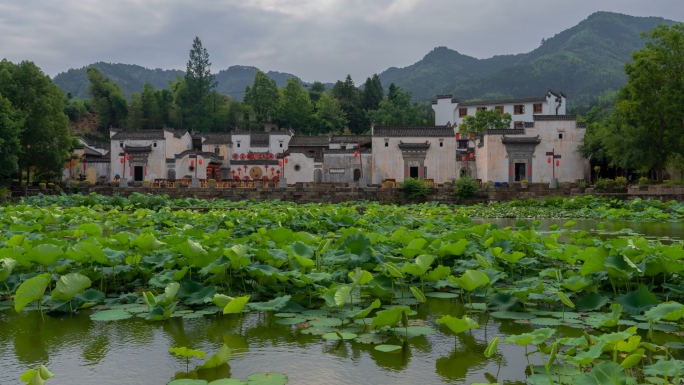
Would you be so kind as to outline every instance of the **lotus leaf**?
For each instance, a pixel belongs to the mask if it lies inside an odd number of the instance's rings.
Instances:
[[[0,259],[0,282],[3,282],[7,280],[7,279],[12,273],[13,268],[16,266],[16,262],[14,259],[8,258],[2,258],[4,259]]]
[[[433,328],[425,326],[411,326],[405,327],[406,326],[396,329],[395,333],[397,336],[410,337],[408,338],[426,335],[430,335],[435,334],[436,330]]]
[[[646,285],[640,284],[636,290],[623,295],[616,298],[615,302],[623,306],[625,312],[634,315],[640,314],[658,304],[659,302],[654,294],[650,292]]]
[[[573,378],[573,383],[576,385],[625,385],[627,382],[627,375],[623,367],[611,361],[603,361],[593,367],[590,372]]]
[[[43,266],[48,266],[52,265],[59,259],[65,256],[65,254],[62,249],[58,246],[51,244],[41,244],[31,249],[26,255],[26,259],[29,261],[38,263]]]
[[[684,315],[684,305],[677,302],[672,301],[668,302],[662,303],[652,308],[645,312],[645,317],[653,322],[657,322],[661,320],[672,321],[679,321]]]
[[[684,374],[684,362],[679,360],[673,360],[661,359],[656,363],[651,365],[645,366],[643,371],[645,375],[658,376],[663,376],[667,375],[669,377],[682,377]]]
[[[422,276],[427,272],[431,265],[434,260],[434,258],[428,255],[425,254],[417,256],[414,264],[407,263],[402,267],[401,272],[404,273],[408,273],[415,276]]]
[[[90,319],[94,321],[113,321],[127,319],[132,317],[132,314],[124,310],[103,310],[105,311],[100,311],[90,315]]]
[[[212,303],[220,308],[222,308],[226,306],[233,298],[226,295],[220,294],[216,293],[218,294],[214,294],[213,298],[211,300]]]
[[[194,305],[201,305],[205,303],[205,298],[213,298],[213,296],[216,292],[215,286],[213,285],[204,286],[199,283],[191,281],[184,281],[180,286],[182,289],[182,295],[178,295],[182,299],[184,304],[193,306]],[[173,284],[178,284],[174,282]]]
[[[467,316],[465,316],[462,318],[456,318],[449,315],[446,315],[434,321],[445,325],[453,332],[457,334],[473,328],[479,328],[479,325],[477,323]]]
[[[208,369],[215,368],[226,363],[230,360],[231,356],[231,349],[225,344],[223,344],[217,353],[213,355],[203,364],[199,366],[198,365],[198,369]]]
[[[466,270],[460,278],[458,278],[451,276],[449,277],[450,281],[455,283],[459,285],[463,290],[470,292],[476,289],[481,286],[485,285],[489,283],[489,277],[485,274],[479,271],[473,270]]]
[[[494,337],[490,342],[484,353],[485,357],[490,358],[497,352],[500,337]]]
[[[283,385],[287,384],[289,380],[287,376],[283,374],[274,372],[267,372],[265,373],[255,373],[251,375],[247,376],[248,385]]]
[[[541,328],[533,331],[533,332],[516,335],[512,335],[506,338],[505,341],[507,343],[511,343],[516,344],[521,346],[532,345],[539,345],[543,343],[555,333],[555,329],[545,328]]]
[[[376,300],[371,303],[370,306],[360,311],[353,314],[353,318],[356,319],[362,319],[368,316],[373,309],[378,309],[381,305],[381,301],[376,299]]]
[[[382,344],[384,345],[379,345],[375,347],[375,350],[388,353],[394,353],[398,352],[402,350],[402,346],[394,345],[386,345]]]
[[[17,290],[14,299],[14,306],[16,311],[19,312],[30,303],[36,301],[40,301],[45,291],[50,280],[50,274],[41,274],[27,280],[22,283]]]
[[[449,267],[441,266],[443,265],[438,265],[437,267],[431,270],[426,274],[424,279],[429,282],[433,282],[441,280],[445,278],[451,274],[451,270]]]
[[[334,332],[330,333],[323,334],[322,337],[323,338],[327,340],[346,340],[355,339],[357,336],[357,334],[346,332],[340,332],[336,330]]]
[[[75,297],[76,295],[85,290],[91,285],[91,280],[87,277],[77,273],[71,273],[60,277],[56,284],[56,288],[52,291],[51,296],[53,300],[61,300],[68,301]]]
[[[356,342],[366,344],[381,344],[387,340],[387,337],[381,334],[373,333],[365,333],[367,334],[362,334],[358,336],[353,340]]]
[[[210,382],[208,385],[247,385],[247,383],[243,381],[236,379],[231,379],[233,378],[229,379],[221,379]]]
[[[96,303],[100,302],[105,299],[105,294],[95,289],[89,289],[77,295],[73,298],[88,303]]]
[[[535,315],[530,313],[515,312],[507,311],[496,311],[498,312],[494,312],[490,313],[491,316],[495,318],[504,319],[530,319],[535,318]]]
[[[416,300],[422,303],[425,303],[427,299],[426,298],[422,291],[419,288],[412,286],[411,285],[410,289]]]
[[[391,309],[380,311],[376,315],[372,320],[371,329],[375,329],[385,327],[391,327],[395,325],[400,322],[402,317],[402,313],[407,312],[410,310],[407,306],[398,306]]]
[[[597,293],[590,293],[580,298],[576,303],[576,307],[581,310],[590,311],[596,310],[601,308],[608,302],[608,298],[601,295]]]
[[[165,246],[165,243],[158,241],[153,234],[146,233],[142,233],[130,242],[131,247],[136,247],[142,251],[146,253],[153,251]]]
[[[49,371],[48,368],[42,365],[37,369],[30,369],[23,373],[20,379],[22,382],[26,382],[30,385],[44,385],[48,379],[54,377],[54,374]]]
[[[241,297],[234,298],[223,308],[223,314],[237,314],[242,312],[244,308],[247,304],[250,299],[250,296],[245,296]]]
[[[286,296],[279,297],[267,302],[262,302],[250,303],[249,306],[251,309],[259,311],[273,311],[278,310],[282,308],[287,304],[291,297],[290,295],[284,295]]]
[[[207,381],[203,380],[193,379],[176,379],[166,384],[169,385],[208,385]]]

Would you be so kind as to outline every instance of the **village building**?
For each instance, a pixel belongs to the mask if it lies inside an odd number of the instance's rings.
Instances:
[[[106,181],[110,174],[111,164],[109,153],[109,147],[89,140],[83,137],[76,137],[78,145],[74,147],[72,154],[73,158],[65,160],[70,167],[64,169],[62,178],[66,180],[71,179],[88,180],[93,183]]]

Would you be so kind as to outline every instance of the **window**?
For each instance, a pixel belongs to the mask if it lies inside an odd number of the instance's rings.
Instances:
[[[513,124],[513,128],[524,128],[524,122],[522,121],[515,121]],[[520,127],[521,126],[523,127]]]
[[[301,170],[301,166],[297,164],[297,165],[294,166],[294,170],[297,171],[297,172]]]
[[[220,154],[220,149],[217,145],[214,149],[214,153],[216,154]]]
[[[281,140],[279,143],[279,147],[282,148],[283,147],[283,143]]]
[[[444,141],[443,139],[439,139],[439,147],[444,147]]]
[[[120,147],[123,148],[124,146],[123,142],[120,142]]]
[[[504,106],[496,106],[495,109],[499,111],[500,115],[503,115],[504,113]]]
[[[459,140],[458,143],[458,149],[467,149],[468,147],[468,140]]]
[[[387,140],[384,142],[384,146],[386,147],[389,147],[389,144]]]
[[[237,141],[237,147],[240,148],[241,146],[241,145],[240,141]]]
[[[542,105],[541,103],[539,104],[534,104],[534,113],[537,114],[541,114],[542,112]]]
[[[563,134],[561,133],[559,133],[559,139],[563,139]]]
[[[157,147],[157,143],[155,142],[153,142],[153,147]]]
[[[523,105],[514,105],[514,114],[518,115],[526,113],[525,112],[525,106]]]
[[[459,117],[462,117],[460,118],[467,116],[467,113],[468,109],[466,108],[460,108],[459,111]]]
[[[487,107],[477,107],[476,111],[484,110],[485,112],[487,109]]]

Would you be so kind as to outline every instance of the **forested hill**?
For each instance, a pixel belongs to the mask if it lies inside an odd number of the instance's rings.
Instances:
[[[660,23],[670,24],[675,23],[662,18],[650,17],[637,17],[607,12],[596,12],[575,26],[546,39],[537,49],[525,54],[497,56],[486,59],[477,59],[443,47],[436,48],[415,64],[404,68],[390,68],[379,75],[383,85],[392,82],[412,91],[414,99],[428,100],[438,94],[452,93],[461,100],[528,96],[543,93],[549,88],[564,91],[573,105],[585,104],[604,91],[621,87],[625,84],[624,64],[630,60],[630,53],[644,46],[644,40],[640,36],[642,32],[649,32]]]
[[[484,59],[474,58],[444,47],[435,48],[415,64],[402,68],[391,67],[379,75],[386,93],[389,85],[393,83],[413,93],[414,100],[431,100],[438,94],[452,93],[461,100],[516,97],[535,95],[543,93],[549,88],[566,92],[571,107],[586,104],[607,90],[616,90],[625,84],[624,64],[630,60],[630,54],[645,45],[640,33],[650,31],[660,23],[671,24],[675,22],[655,17],[637,17],[607,12],[596,12],[578,24],[547,39],[536,49],[528,53],[513,55],[502,55]],[[101,63],[94,63],[105,75],[122,86],[124,94],[128,97],[135,91],[140,92],[144,83],[149,80],[156,88],[168,87],[167,80],[175,78],[176,74],[184,74],[179,70],[153,70],[135,65]],[[218,91],[239,100],[243,97],[245,86],[252,83],[258,68],[245,66],[233,66],[217,73]],[[88,82],[85,67],[58,74],[53,81],[64,90],[79,98],[88,97],[86,87]],[[267,75],[276,80],[279,86],[284,87],[287,79],[296,75],[269,71]],[[354,79],[357,85],[363,84],[365,79]]]
[[[136,65],[98,62],[91,65],[100,69],[104,76],[121,85],[124,95],[129,98],[133,92],[141,92],[145,82],[149,81],[156,88],[168,88],[168,80],[173,80],[178,75],[184,76],[184,71],[178,70],[172,70],[150,69]],[[215,76],[218,83],[217,90],[221,93],[226,94],[238,100],[242,99],[246,85],[251,85],[259,68],[248,66],[232,66],[227,69],[219,71]],[[75,98],[89,98],[87,90],[88,80],[86,72],[87,66],[79,69],[71,69],[56,76],[53,80],[64,92],[71,92]],[[287,79],[296,76],[286,73],[268,71],[267,75],[276,81],[280,87],[285,87]]]

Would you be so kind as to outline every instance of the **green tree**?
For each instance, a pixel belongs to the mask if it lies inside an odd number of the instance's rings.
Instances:
[[[128,126],[134,130],[140,130],[138,129],[148,128],[144,123],[144,108],[143,101],[141,95],[137,92],[133,92],[131,96],[131,100],[129,104],[128,111]]]
[[[252,87],[246,86],[245,91],[245,95],[243,99],[245,103],[251,106],[256,116],[257,121],[269,120],[274,116],[279,104],[279,89],[275,80],[270,78],[267,74],[261,71],[257,71],[253,83]]]
[[[143,91],[141,97],[142,123],[141,128],[146,129],[160,129],[163,125],[160,109],[158,105],[159,97],[157,96],[160,92],[154,88],[154,87],[150,82],[146,82],[143,86]]]
[[[109,127],[124,128],[128,112],[127,102],[118,84],[113,82],[106,78],[98,68],[94,67],[88,67],[87,72],[89,81],[88,90],[91,96],[92,103],[98,116],[98,126],[102,131],[106,131]]]
[[[64,93],[33,63],[26,60],[17,65],[3,59],[0,63],[0,95],[9,102],[15,112],[13,120],[20,123],[20,150],[17,161],[20,169],[29,171],[34,168],[43,173],[51,173],[55,175],[63,170],[65,160],[71,149],[72,142],[68,129],[68,119],[64,112]],[[9,135],[10,140],[16,144],[15,140]],[[15,126],[12,131],[17,131]]]
[[[171,112],[173,108],[174,99],[173,94],[169,89],[165,89],[155,91],[156,104],[161,126],[172,127],[173,125],[171,118]]]
[[[364,88],[363,93],[362,108],[366,111],[374,110],[378,109],[379,105],[382,100],[384,96],[384,92],[378,75],[375,74],[371,77],[367,78]]]
[[[314,81],[314,83],[310,85],[309,92],[309,96],[313,104],[316,105],[321,97],[326,91],[326,85],[319,81]]]
[[[390,87],[392,98],[388,97],[382,100],[379,105],[377,110],[366,111],[367,120],[378,125],[387,126],[417,125],[428,124],[420,118],[420,114],[418,109],[411,100],[411,92],[405,92],[399,87],[392,85]]]
[[[329,133],[327,132],[341,133],[348,122],[344,112],[341,108],[339,101],[327,93],[323,93],[316,104],[316,111],[315,116],[318,122],[318,133]]]
[[[311,133],[311,121],[313,106],[309,98],[309,95],[297,78],[288,78],[286,86],[282,91],[282,94],[278,108],[276,122],[282,127],[293,128],[304,133]]]
[[[345,82],[337,81],[331,91],[331,95],[339,101],[341,107],[349,121],[348,126],[352,133],[359,134],[369,129],[364,113],[361,107],[361,93],[356,87],[350,75],[347,75]]]
[[[22,122],[17,111],[14,110],[10,102],[0,94],[0,178],[5,178],[10,176],[18,169],[18,159],[20,152],[20,138]]]
[[[207,49],[203,47],[199,38],[195,36],[186,69],[185,80],[187,94],[181,99],[183,103],[182,106],[185,117],[185,126],[188,128],[203,131],[213,128],[214,99],[210,97],[217,84],[215,77],[211,72],[211,65]]]
[[[627,85],[618,92],[616,105],[610,117],[599,123],[589,125],[581,150],[584,156],[598,159],[607,158],[611,166],[635,169],[643,173],[655,170],[658,179],[662,180],[663,170],[667,163],[684,155],[684,111],[681,106],[684,105],[684,24],[676,24],[671,26],[659,25],[649,34],[643,36],[648,38],[644,47],[632,54],[633,61],[624,66],[628,78]]]
[[[512,117],[509,113],[501,114],[499,110],[495,109],[490,110],[478,110],[475,116],[469,115],[463,118],[462,122],[459,127],[459,133],[467,135],[473,133],[479,136],[485,133],[489,129],[503,129],[510,128]]]

